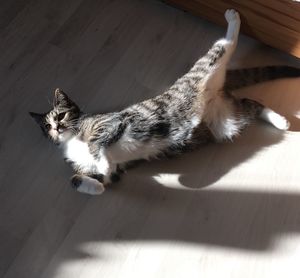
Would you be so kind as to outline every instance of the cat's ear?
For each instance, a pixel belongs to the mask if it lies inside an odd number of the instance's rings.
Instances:
[[[54,95],[54,100],[53,105],[56,106],[63,105],[67,105],[71,102],[68,96],[59,88],[57,88],[56,90],[55,88]]]
[[[30,116],[36,121],[38,125],[42,126],[43,125],[43,121],[44,121],[45,114],[41,114],[33,112],[29,112]]]

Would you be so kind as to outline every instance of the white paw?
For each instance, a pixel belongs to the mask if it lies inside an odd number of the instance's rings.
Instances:
[[[290,124],[288,120],[284,117],[280,115],[272,110],[268,108],[264,108],[260,117],[266,121],[270,123],[277,128],[281,130],[288,130],[290,126]]]
[[[273,122],[274,126],[281,130],[288,130],[290,126],[290,122],[284,117],[278,114],[277,114],[278,116],[275,122]]]
[[[240,22],[240,17],[238,12],[233,9],[227,9],[224,15],[225,15],[225,17],[228,23],[233,21]]]
[[[77,191],[83,193],[91,195],[98,195],[102,194],[105,190],[103,184],[96,180],[92,178],[85,176],[82,178],[81,184],[77,187]]]

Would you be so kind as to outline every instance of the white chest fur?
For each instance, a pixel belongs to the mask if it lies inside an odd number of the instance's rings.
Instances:
[[[94,157],[90,154],[89,149],[87,143],[84,142],[75,137],[73,137],[65,143],[63,149],[65,157],[66,158],[70,160],[80,167],[80,168],[88,170],[96,164]]]

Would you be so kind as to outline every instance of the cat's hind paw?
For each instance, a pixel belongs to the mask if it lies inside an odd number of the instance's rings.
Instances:
[[[87,176],[78,175],[74,175],[71,180],[71,184],[73,188],[77,190],[79,192],[91,195],[98,195],[102,194],[105,190],[105,189],[102,183],[101,183],[95,179],[91,178]]]
[[[228,9],[226,10],[224,15],[228,23],[232,21],[239,22],[240,22],[240,18],[239,14],[236,10],[232,9]]]

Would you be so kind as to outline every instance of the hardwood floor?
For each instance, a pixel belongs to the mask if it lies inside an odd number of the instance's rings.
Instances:
[[[299,143],[300,79],[278,81],[245,89],[237,93],[257,99],[288,117],[292,124],[289,132],[282,133],[263,123],[251,127],[233,143],[204,146],[197,151],[169,160],[146,163],[128,172],[119,183],[99,197],[90,197],[73,191],[69,185],[70,169],[64,163],[55,147],[43,138],[40,131],[29,116],[28,111],[42,112],[48,110],[54,88],[61,87],[88,112],[110,111],[158,94],[169,86],[192,65],[226,30],[157,1],[119,0],[114,1],[104,0],[35,0],[23,1],[13,0],[0,3],[0,186],[0,278],[106,277],[299,277],[300,239],[300,175],[299,166],[300,152]],[[238,48],[230,67],[243,67],[273,64],[286,64],[300,66],[299,60],[241,35]]]

